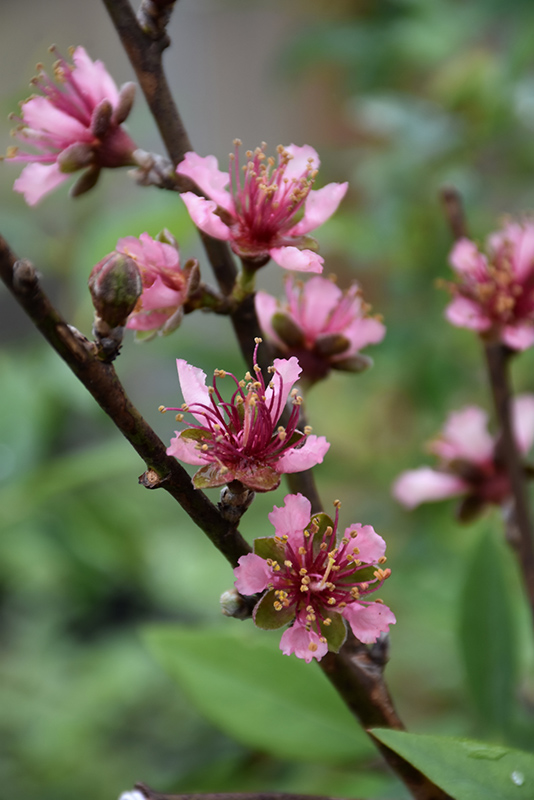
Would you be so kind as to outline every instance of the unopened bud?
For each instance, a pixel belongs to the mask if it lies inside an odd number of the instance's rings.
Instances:
[[[235,588],[233,588],[224,592],[221,596],[220,601],[222,614],[226,616],[244,619],[250,616],[250,611],[245,601]]]
[[[164,244],[172,245],[178,252],[179,248],[178,243],[176,239],[172,233],[166,228],[165,228],[156,235],[156,240]]]
[[[132,82],[126,82],[121,88],[119,94],[118,102],[113,113],[112,120],[114,124],[119,125],[126,120],[129,115],[132,108],[135,97],[136,88],[136,84]]]
[[[106,134],[110,126],[113,112],[113,108],[110,101],[107,99],[103,99],[95,108],[92,115],[90,128],[94,136],[98,138],[103,138]]]
[[[293,319],[286,313],[279,311],[274,314],[271,320],[272,327],[281,340],[290,348],[301,347],[305,345],[305,334]]]
[[[321,334],[317,336],[315,347],[318,354],[327,358],[332,356],[339,355],[348,350],[350,346],[350,342],[346,337],[339,333],[333,333],[331,334]]]
[[[190,259],[184,264],[183,271],[186,277],[187,285],[186,296],[188,297],[194,293],[199,288],[201,277],[199,264],[197,259]]]
[[[128,316],[133,310],[143,290],[141,276],[136,263],[132,258],[118,253],[112,253],[100,262],[93,268],[88,282],[94,306],[100,318],[112,328],[125,325]]]

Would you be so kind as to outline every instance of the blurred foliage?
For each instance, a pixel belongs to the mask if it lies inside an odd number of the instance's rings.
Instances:
[[[342,499],[341,523],[370,522],[386,538],[393,575],[381,594],[397,615],[387,675],[402,718],[413,732],[470,736],[527,748],[534,738],[534,663],[531,630],[515,565],[499,542],[502,527],[495,511],[468,528],[456,525],[450,502],[403,513],[390,498],[390,483],[401,470],[423,463],[422,443],[439,430],[447,412],[470,402],[490,407],[479,344],[468,332],[450,328],[442,318],[446,295],[433,287],[436,278],[447,275],[446,259],[451,240],[436,197],[439,186],[451,181],[463,192],[472,234],[483,239],[503,213],[529,211],[533,198],[534,61],[531,44],[534,8],[528,1],[480,0],[356,0],[336,3],[302,2],[303,22],[273,55],[273,79],[293,83],[295,93],[311,86],[318,128],[307,141],[323,149],[322,181],[350,178],[350,193],[336,217],[319,232],[322,252],[343,286],[356,277],[389,328],[385,342],[370,350],[376,367],[360,377],[336,374],[313,390],[307,402],[313,428],[333,443],[328,458],[316,472],[325,504]],[[6,796],[28,800],[106,800],[141,779],[163,791],[282,790],[380,798],[404,796],[374,754],[353,764],[294,763],[267,746],[246,747],[229,738],[196,710],[193,694],[170,679],[150,655],[138,632],[145,623],[175,622],[209,638],[214,625],[227,632],[243,624],[219,617],[218,596],[233,583],[230,569],[168,496],[139,488],[136,479],[144,467],[60,361],[43,344],[4,291],[0,289],[0,333],[10,348],[0,354],[0,649],[0,783]],[[11,190],[11,174],[0,185],[1,230],[20,254],[35,260],[54,299],[72,323],[89,334],[92,314],[85,283],[91,266],[114,247],[118,237],[169,228],[179,239],[185,257],[200,253],[191,224],[176,198],[153,189],[131,190],[126,175],[106,175],[93,193],[71,204],[61,189],[32,211]],[[216,366],[243,372],[227,321],[199,314],[187,318],[174,336],[137,347],[128,335],[117,368],[133,400],[165,441],[174,433],[156,408],[178,397],[173,361],[178,354],[209,372]],[[266,513],[285,496],[283,490],[256,499],[241,528],[250,538],[270,533]],[[519,391],[534,391],[532,351],[516,359],[514,378]],[[258,278],[263,288],[281,279],[271,265]],[[280,676],[286,666],[273,636],[266,634],[280,663]],[[303,740],[322,736],[316,729],[303,731]],[[491,608],[491,630],[481,623]],[[6,98],[1,107],[11,111],[14,98]]]

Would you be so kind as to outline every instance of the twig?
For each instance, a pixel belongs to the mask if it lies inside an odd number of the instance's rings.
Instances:
[[[509,364],[512,352],[501,343],[486,343],[484,350],[495,410],[500,426],[499,455],[504,463],[510,482],[513,500],[513,510],[511,516],[511,521],[518,535],[509,535],[507,540],[516,551],[534,622],[534,548],[532,534],[532,524],[527,498],[525,473],[517,447],[512,425],[511,412],[511,394],[509,370]]]
[[[461,195],[455,187],[451,186],[447,186],[442,188],[440,195],[445,215],[448,221],[454,240],[468,236],[468,232],[464,210]]]
[[[163,794],[156,792],[143,783],[136,783],[134,788],[141,792],[148,800],[334,800],[328,796],[295,794],[289,793],[270,793],[266,792],[256,793],[217,793],[195,794]]]
[[[37,274],[30,262],[17,260],[4,239],[0,236],[0,277],[43,335],[75,374],[145,462],[147,470],[140,478],[140,483],[148,488],[162,488],[169,492],[232,565],[236,566],[240,556],[250,552],[250,548],[233,525],[227,521],[201,491],[194,489],[189,475],[174,458],[166,455],[166,447],[128,399],[112,365],[98,360],[96,346],[67,324],[54,308],[40,286]]]

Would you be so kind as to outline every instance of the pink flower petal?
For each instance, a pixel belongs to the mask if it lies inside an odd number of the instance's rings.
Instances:
[[[116,84],[107,71],[103,63],[98,60],[93,62],[87,54],[84,48],[80,46],[74,50],[72,58],[76,68],[71,74],[71,78],[78,88],[81,94],[88,98],[92,106],[97,105],[102,99],[108,99],[114,107],[117,105],[119,93]]]
[[[289,359],[275,359],[273,365],[276,370],[266,390],[265,395],[266,402],[271,409],[271,418],[274,425],[277,422],[283,412],[290,393],[294,384],[298,379],[302,371],[297,358],[293,356]]]
[[[32,206],[36,204],[48,193],[65,181],[69,177],[67,174],[61,173],[57,164],[46,165],[35,163],[30,163],[23,170],[20,176],[14,181],[13,189],[23,195],[28,205]]]
[[[173,456],[178,459],[186,463],[194,465],[204,465],[207,463],[206,458],[202,456],[196,447],[197,443],[195,440],[182,437],[180,432],[175,432],[175,437],[173,437],[167,450],[167,455]]]
[[[186,154],[184,159],[176,168],[177,174],[183,175],[193,180],[206,196],[217,204],[231,213],[235,210],[232,197],[225,189],[229,182],[229,173],[219,171],[217,157],[211,155],[202,157],[191,151]]]
[[[316,275],[306,282],[302,290],[302,300],[298,322],[309,337],[314,339],[324,330],[328,318],[342,298],[343,293],[334,282]]]
[[[256,311],[261,330],[265,333],[265,335],[283,349],[285,349],[283,344],[272,327],[271,322],[272,317],[279,309],[279,304],[275,297],[263,291],[258,291],[255,296],[255,303]]]
[[[279,266],[289,270],[304,272],[322,273],[323,269],[324,258],[310,250],[300,250],[296,247],[292,246],[286,246],[284,247],[272,248],[268,251],[271,257]]]
[[[487,429],[488,421],[488,414],[483,410],[473,405],[452,413],[448,417],[440,437],[430,444],[430,450],[446,461],[451,461],[459,459],[474,463],[484,463],[493,458],[494,442]]]
[[[350,537],[351,532],[356,532],[357,536],[353,539],[351,537],[347,550],[351,553],[355,546],[359,551],[357,558],[365,563],[372,564],[376,564],[380,558],[384,556],[386,549],[386,543],[383,538],[376,533],[371,525],[354,524],[345,530],[344,537]]]
[[[449,256],[449,262],[455,271],[461,275],[471,275],[482,272],[483,275],[487,269],[487,257],[480,253],[474,242],[466,238],[461,238],[455,244]]]
[[[191,192],[184,192],[181,196],[195,225],[209,235],[215,238],[225,240],[231,239],[231,231],[216,213],[217,207],[217,202],[198,196]]]
[[[274,506],[273,511],[268,514],[268,519],[274,527],[276,535],[280,537],[287,535],[290,542],[298,547],[303,543],[303,531],[310,522],[311,516],[311,504],[309,500],[299,493],[294,495],[286,495],[283,508]]]
[[[324,436],[318,437],[314,435],[310,435],[306,439],[302,447],[290,450],[284,453],[275,465],[276,471],[282,474],[298,472],[308,469],[322,462],[324,457],[330,446],[330,444]]]
[[[142,298],[142,308],[146,311],[162,309],[166,308],[175,309],[182,301],[182,294],[183,293],[171,288],[165,283],[159,274],[152,285],[143,289]]]
[[[299,146],[291,144],[287,146],[284,146],[284,150],[289,153],[292,157],[289,161],[285,169],[284,178],[291,180],[300,178],[308,170],[311,158],[312,168],[316,170],[320,167],[320,159],[315,149],[308,145]]]
[[[527,454],[534,442],[534,395],[529,394],[527,395],[519,395],[514,399],[512,407],[512,419],[515,438],[519,449],[522,454]]]
[[[362,643],[374,643],[382,632],[388,632],[390,624],[395,624],[396,620],[395,616],[389,608],[381,603],[372,603],[368,605],[364,605],[355,601],[346,606],[341,613],[349,623],[353,633]]]
[[[322,642],[318,634],[312,630],[307,630],[305,625],[298,620],[281,636],[280,648],[285,655],[291,655],[293,652],[297,657],[302,659],[309,663],[315,658],[319,661],[328,651],[328,646],[327,642]]]
[[[463,494],[469,490],[469,486],[461,479],[453,475],[436,471],[426,466],[421,468],[404,472],[396,480],[393,485],[392,492],[396,500],[406,507],[411,509],[424,502],[436,501]]]
[[[300,236],[308,233],[321,225],[334,214],[346,193],[348,186],[348,182],[342,183],[331,183],[318,190],[312,190],[307,197],[304,208],[304,216],[288,233],[292,236]]]
[[[512,349],[522,351],[528,348],[534,344],[534,325],[530,322],[526,322],[504,327],[502,334],[502,341]]]
[[[173,310],[169,311],[141,311],[132,313],[129,317],[126,326],[129,330],[144,331],[156,331],[162,328],[172,314]]]
[[[470,329],[480,332],[488,330],[491,326],[491,321],[482,312],[480,308],[475,302],[460,296],[456,296],[445,310],[445,317],[453,325]]]
[[[201,404],[211,407],[210,395],[206,383],[206,375],[201,369],[189,364],[183,359],[177,359],[177,369],[182,393],[186,405],[190,407],[196,404]],[[196,410],[191,412],[196,419],[203,425],[206,423],[206,416],[200,411]]]
[[[265,560],[259,556],[254,554],[248,554],[239,558],[238,562],[239,566],[234,569],[235,579],[235,586],[238,591],[245,595],[253,595],[266,589],[271,579],[272,574],[271,569]]]
[[[86,126],[69,114],[64,112],[53,105],[47,98],[40,96],[34,96],[22,106],[23,120],[28,126],[36,130],[42,130],[52,133],[54,139],[66,145],[76,141],[86,141],[92,138],[88,133]]]
[[[386,332],[386,328],[384,324],[378,320],[372,317],[357,319],[345,329],[341,331],[346,338],[350,341],[350,346],[349,350],[339,356],[342,358],[346,358],[355,354],[368,345],[378,343],[382,341]]]

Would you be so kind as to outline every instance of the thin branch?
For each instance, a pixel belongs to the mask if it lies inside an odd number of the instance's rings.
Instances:
[[[446,219],[448,220],[452,235],[455,240],[461,238],[468,236],[468,230],[460,192],[454,186],[447,186],[442,188],[440,195]]]
[[[266,792],[256,793],[217,793],[195,794],[163,794],[156,792],[143,783],[136,783],[134,788],[141,792],[147,800],[334,800],[328,796],[314,795],[307,795],[287,793],[270,793]]]
[[[512,352],[501,343],[486,343],[484,348],[489,379],[496,413],[500,426],[499,455],[504,463],[510,482],[513,500],[513,510],[511,516],[511,523],[514,529],[512,535],[508,534],[508,541],[516,551],[534,622],[534,550],[531,515],[528,503],[525,473],[513,430],[511,412],[511,393],[509,365]]]
[[[228,522],[202,492],[193,487],[189,475],[174,458],[166,455],[166,447],[128,399],[112,365],[99,360],[96,346],[67,324],[54,308],[40,286],[37,274],[30,262],[18,260],[0,235],[0,277],[33,321],[39,330],[87,389],[145,462],[147,470],[140,478],[140,483],[148,488],[164,488],[181,506],[231,564],[235,567],[240,556],[250,552],[250,547],[232,524]]]

